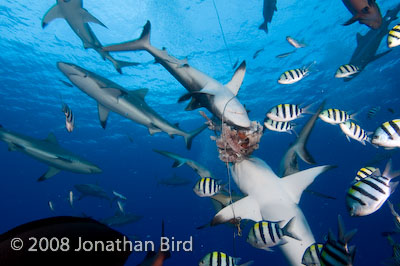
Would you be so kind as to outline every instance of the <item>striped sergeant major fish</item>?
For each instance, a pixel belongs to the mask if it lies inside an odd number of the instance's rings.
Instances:
[[[378,107],[374,107],[369,110],[367,116],[368,119],[372,119],[376,114],[379,110],[380,112],[381,107],[379,105]]]
[[[67,104],[63,103],[62,106],[62,111],[65,115],[66,119],[66,128],[68,132],[72,132],[74,129],[74,125],[75,119],[74,115],[72,111]]]
[[[330,108],[325,110],[320,113],[319,118],[328,123],[334,125],[346,122],[347,120],[351,119],[356,115],[354,114],[350,115],[345,111],[337,109]]]
[[[400,119],[396,119],[384,123],[379,127],[376,130],[372,138],[372,144],[384,147],[384,148],[389,149],[400,147]]]
[[[308,75],[310,71],[310,67],[317,62],[314,61],[307,66],[305,66],[301,68],[289,70],[282,73],[279,79],[278,78],[278,83],[283,84],[291,84],[295,83],[299,81]]]
[[[358,125],[353,122],[349,121],[346,121],[346,122],[339,124],[341,129],[346,136],[349,142],[351,137],[353,139],[354,139],[360,142],[364,145],[366,145],[365,142],[365,141],[369,142],[370,140],[369,136],[368,138],[368,133],[364,130]]]
[[[346,64],[341,66],[337,69],[337,70],[335,74],[335,78],[346,78],[351,76],[359,72],[359,67],[356,66],[351,64]]]
[[[357,182],[372,175],[377,169],[378,168],[368,166],[360,169],[357,173],[354,179],[355,181],[356,182]]]
[[[202,178],[197,182],[193,188],[193,191],[200,197],[209,197],[213,196],[219,192],[221,192],[220,191],[222,187],[219,183],[219,181],[213,178],[208,177],[206,178]]]
[[[396,25],[392,28],[393,29],[389,31],[387,40],[388,46],[389,48],[393,48],[400,45],[400,23]]]
[[[302,260],[302,264],[308,266],[320,266],[321,264],[320,260],[321,256],[321,252],[323,247],[323,244],[314,243],[308,247],[304,253]]]
[[[268,129],[272,131],[282,132],[286,132],[290,134],[291,134],[291,132],[294,128],[294,124],[290,122],[280,122],[270,119],[268,119],[264,121],[264,126]]]
[[[210,253],[209,253],[205,256],[202,259],[199,263],[199,266],[249,266],[253,264],[253,260],[246,263],[242,264],[239,265],[240,258],[234,258],[222,252],[219,252],[215,251]]]
[[[287,36],[286,39],[292,46],[298,49],[298,48],[302,48],[306,46],[304,43],[301,43],[296,40],[293,38],[289,36]]]
[[[391,178],[392,179],[400,175],[400,171],[394,172],[391,169],[392,165],[392,161],[390,159],[382,175],[379,169],[378,169],[370,176],[363,179],[353,184],[348,191],[346,195],[346,205],[350,215],[353,216],[365,216],[373,213],[379,209],[392,193],[399,182],[391,182]]]
[[[387,201],[392,214],[394,216],[394,220],[396,227],[396,232],[400,232],[400,216],[395,210],[393,205],[390,201],[389,199],[388,201]],[[399,258],[400,260],[400,257]]]
[[[321,265],[328,266],[349,266],[353,265],[354,258],[356,249],[355,250],[355,246],[348,247],[348,243],[353,237],[357,231],[357,229],[354,229],[346,234],[344,224],[340,215],[338,215],[338,238],[337,240],[329,229],[328,239],[324,245],[321,252]]]
[[[308,106],[304,108],[302,108],[298,105],[292,104],[280,104],[272,108],[267,112],[266,116],[274,121],[285,122],[291,121],[301,116],[301,114],[306,113],[308,109]]]
[[[269,251],[273,251],[269,248],[278,245],[282,245],[288,242],[282,237],[287,236],[293,238],[300,241],[300,240],[294,233],[290,232],[290,229],[294,220],[294,217],[289,220],[289,222],[282,228],[280,227],[279,222],[262,221],[255,223],[249,232],[247,239],[247,242],[256,248],[263,249]]]

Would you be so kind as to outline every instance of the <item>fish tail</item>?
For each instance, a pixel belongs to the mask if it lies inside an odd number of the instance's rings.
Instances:
[[[187,149],[190,149],[192,144],[193,138],[199,134],[205,129],[209,126],[205,125],[202,125],[202,126],[195,130],[190,132],[185,135],[184,136]]]
[[[390,159],[387,164],[383,173],[382,176],[386,177],[390,179],[392,179],[400,175],[400,170],[394,171],[393,172],[392,165],[392,159]]]
[[[292,232],[290,232],[290,230],[291,228],[295,217],[292,217],[286,225],[282,228],[283,234],[283,235],[294,238],[295,239],[301,241],[301,239]]]
[[[117,71],[118,73],[122,74],[122,70],[120,70],[124,67],[132,66],[136,66],[140,64],[141,63],[134,62],[130,62],[124,61],[113,59],[114,60],[110,60],[114,66],[114,67]]]
[[[144,27],[141,36],[137,39],[135,40],[122,43],[103,47],[102,49],[105,51],[129,51],[146,50],[151,46],[150,41],[150,36],[151,26],[150,21],[147,21],[147,22]]]
[[[268,33],[268,27],[267,22],[265,22],[258,27],[260,28],[258,29],[263,30],[267,33]]]

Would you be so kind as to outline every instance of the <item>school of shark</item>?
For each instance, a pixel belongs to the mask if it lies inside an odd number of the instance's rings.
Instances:
[[[152,233],[163,240],[173,233],[164,220],[170,221],[172,217],[148,217],[132,211],[132,205],[143,206],[156,214],[178,206],[151,206],[151,200],[160,190],[193,191],[195,197],[213,204],[212,216],[196,211],[201,220],[192,229],[207,235],[195,266],[218,266],[278,265],[269,263],[270,252],[276,250],[288,266],[345,266],[358,265],[357,257],[362,256],[350,242],[358,237],[357,228],[346,232],[344,218],[356,221],[379,216],[384,208],[393,218],[392,228],[382,229],[382,234],[393,251],[392,257],[383,262],[387,265],[400,265],[400,242],[395,242],[400,230],[400,217],[395,197],[400,171],[400,161],[394,157],[400,147],[400,110],[398,105],[368,106],[359,110],[344,109],[317,91],[326,89],[322,86],[315,89],[316,97],[302,101],[286,97],[272,105],[257,102],[257,108],[263,110],[263,120],[250,108],[259,94],[273,94],[267,90],[247,94],[243,92],[248,76],[254,75],[253,63],[268,54],[274,56],[264,61],[276,75],[265,72],[278,88],[274,93],[285,95],[300,89],[311,76],[320,74],[318,58],[310,61],[302,55],[289,70],[271,62],[282,62],[306,52],[309,46],[318,45],[318,39],[303,41],[293,32],[282,39],[290,51],[275,55],[275,50],[267,45],[256,51],[248,44],[251,51],[233,64],[231,55],[239,52],[237,48],[229,49],[219,11],[223,10],[216,0],[200,0],[198,4],[209,3],[215,11],[216,26],[224,42],[224,49],[218,53],[228,54],[230,63],[224,62],[226,75],[206,75],[218,62],[209,61],[206,66],[196,63],[196,59],[183,57],[179,47],[162,47],[162,40],[184,38],[184,33],[166,29],[163,16],[141,19],[132,17],[119,24],[120,31],[130,29],[131,35],[117,38],[85,3],[91,1],[94,6],[102,4],[89,0],[49,0],[42,3],[47,9],[36,22],[42,33],[49,36],[68,33],[75,42],[73,49],[61,47],[62,53],[69,55],[53,62],[53,78],[63,92],[59,96],[59,109],[54,115],[66,136],[60,141],[54,126],[45,127],[47,137],[38,138],[37,131],[27,132],[17,125],[28,123],[35,125],[35,121],[22,120],[7,124],[1,121],[0,130],[1,149],[25,154],[18,163],[25,176],[38,181],[35,185],[44,186],[68,176],[82,180],[59,192],[73,215],[59,211],[60,201],[54,198],[47,201],[49,216],[7,229],[0,236],[0,265],[50,264],[55,265],[129,265],[134,251],[115,249],[115,244],[131,239],[133,243],[140,243],[139,237],[123,233],[118,229],[158,219],[162,229],[153,228]],[[400,4],[394,4],[388,9],[382,9],[379,0],[334,0],[343,10],[339,27],[354,30],[354,49],[350,58],[341,58],[342,63],[331,69],[330,75],[335,84],[352,84],[358,80],[368,80],[384,71],[377,63],[385,60],[400,48]],[[99,131],[126,136],[130,146],[140,141],[149,146],[150,156],[142,149],[135,149],[135,157],[120,159],[145,164],[142,158],[152,158],[148,168],[154,172],[165,162],[174,162],[171,168],[155,179],[157,190],[145,191],[148,198],[135,198],[128,194],[129,186],[122,193],[115,177],[100,184],[95,178],[106,174],[118,153],[102,160],[95,156],[95,145],[107,150],[107,146],[96,142],[89,148],[84,146],[90,138],[85,135],[80,142],[65,141],[75,134],[97,135]],[[320,160],[318,153],[309,145],[319,138],[324,138],[320,128],[341,131],[340,139],[359,153],[372,149],[382,152],[362,165],[355,165],[356,172],[341,168],[332,156]],[[260,18],[256,33],[264,39],[275,34],[274,25],[288,23],[285,17],[285,8],[279,9],[284,0],[263,0],[258,2]],[[310,207],[302,203],[304,194],[313,198],[313,204],[339,202],[343,208],[329,209],[334,213],[337,236],[331,229],[320,224],[326,234],[324,238],[314,236],[317,215],[310,218]],[[138,266],[189,265],[185,262],[179,263],[179,254],[161,246],[157,249],[149,250]],[[345,193],[339,194],[312,186],[313,182],[339,173],[337,167],[342,175],[351,176],[351,182],[342,188]],[[172,123],[182,115],[175,105],[169,112],[164,112],[162,100],[153,97],[172,97],[177,104],[185,103],[184,112],[192,123]],[[227,234],[225,242],[233,241],[234,251],[224,250],[212,242],[213,232],[228,229],[234,232],[234,238]],[[79,103],[73,101],[78,93],[97,114],[95,126],[79,118],[85,116]],[[262,250],[262,260],[252,258],[241,263],[241,249],[235,250],[238,241],[249,248]],[[102,251],[76,252],[68,247],[81,244],[82,238],[86,243],[108,243]],[[26,155],[49,168],[38,174],[23,167]],[[155,79],[165,80],[182,89],[178,96],[167,89],[157,93]],[[88,64],[85,58],[74,59],[74,49],[80,49],[84,57],[94,52],[98,59],[94,64]],[[112,211],[113,215],[92,216],[93,202]],[[39,251],[49,248],[55,252],[33,252],[25,245],[32,239],[39,239]],[[200,138],[212,146],[215,152],[199,155]],[[120,130],[128,124],[145,130],[143,136]],[[199,53],[194,56],[208,55],[207,46],[193,47],[188,48]],[[296,2],[290,1],[299,6],[298,13],[320,11],[317,7],[312,11]],[[266,146],[260,142],[266,139],[274,143],[274,149],[263,150]],[[177,174],[179,170],[189,171],[195,178]],[[226,176],[222,177],[213,164],[219,164]],[[118,0],[108,12],[118,12]],[[134,186],[142,190],[141,180],[134,180]],[[154,139],[161,139],[163,145],[153,145]],[[85,152],[76,152],[77,142]],[[150,9],[150,1],[141,1]],[[44,248],[42,239],[50,239]],[[189,203],[189,199],[180,198],[181,202]],[[37,64],[40,69],[41,59],[36,58]],[[180,16],[176,9],[171,16]],[[351,92],[342,92],[343,99]],[[112,65],[110,72],[103,71]],[[224,6],[224,11],[232,7]]]

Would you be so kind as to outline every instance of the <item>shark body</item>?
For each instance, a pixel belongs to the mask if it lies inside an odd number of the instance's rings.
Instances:
[[[42,20],[42,28],[44,28],[53,20],[59,18],[64,18],[74,32],[81,40],[85,49],[92,48],[105,60],[107,59],[111,61],[117,71],[122,74],[121,68],[127,66],[138,65],[138,63],[128,62],[117,60],[111,56],[108,52],[106,52],[102,49],[102,45],[98,39],[89,25],[89,22],[98,24],[104,27],[106,27],[104,24],[92,15],[85,9],[83,7],[82,0],[72,0],[68,1],[62,0],[57,0],[57,3],[51,8],[47,12],[44,16]]]
[[[247,128],[251,125],[246,110],[236,97],[244,78],[246,67],[245,61],[238,67],[232,79],[228,84],[224,85],[200,71],[190,66],[186,60],[179,60],[169,55],[165,49],[159,50],[150,44],[150,35],[151,25],[148,20],[145,26],[140,38],[136,40],[114,45],[106,46],[102,48],[106,51],[137,51],[144,50],[151,54],[169,73],[187,89],[189,93],[182,96],[179,100],[179,102],[185,101],[191,99],[190,103],[185,110],[193,110],[201,107],[205,107],[212,113],[219,118],[232,125]]]
[[[74,64],[60,62],[56,63],[59,69],[71,82],[88,95],[97,101],[100,123],[105,129],[108,116],[110,111],[117,113],[135,122],[143,125],[147,127],[151,135],[155,133],[163,131],[171,136],[176,135],[184,136],[187,148],[190,149],[193,138],[207,127],[205,125],[191,132],[186,132],[180,129],[177,124],[173,125],[159,115],[146,103],[144,98],[148,91],[147,89],[128,91],[119,85],[107,79]]]
[[[62,170],[78,173],[88,174],[99,173],[102,171],[99,167],[61,147],[58,143],[53,133],[50,133],[46,139],[42,140],[37,139],[7,130],[0,125],[0,139],[7,143],[9,151],[20,151],[32,157],[49,165],[49,170],[38,179],[38,181],[43,181],[57,174]]]

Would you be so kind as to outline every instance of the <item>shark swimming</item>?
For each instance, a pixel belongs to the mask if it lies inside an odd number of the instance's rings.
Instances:
[[[295,216],[292,229],[300,239],[286,238],[287,243],[279,247],[291,265],[301,265],[303,255],[307,247],[316,242],[299,204],[302,194],[318,175],[334,167],[328,165],[316,167],[301,171],[298,171],[297,160],[297,154],[301,158],[305,158],[307,163],[315,163],[309,154],[305,149],[305,145],[311,131],[318,115],[318,113],[311,118],[299,135],[298,140],[288,149],[281,164],[291,169],[283,172],[283,178],[279,178],[267,164],[259,158],[255,157],[250,157],[231,165],[230,169],[233,179],[238,186],[242,193],[246,194],[247,196],[225,207],[217,213],[211,223],[211,225],[215,225],[231,221],[247,219],[257,222],[264,220],[271,221],[281,221],[282,226]],[[319,108],[322,109],[323,105]]]
[[[95,184],[77,184],[73,186],[77,191],[81,193],[78,199],[79,200],[80,200],[85,197],[92,196],[90,197],[95,197],[111,201],[111,199],[108,195],[104,190],[104,189],[99,186]]]
[[[121,68],[128,66],[138,65],[138,63],[121,61],[114,58],[107,52],[102,49],[102,45],[88,24],[89,22],[98,24],[106,28],[104,24],[88,12],[83,6],[82,0],[57,0],[57,3],[47,11],[42,20],[42,28],[44,28],[53,20],[59,18],[64,18],[75,33],[81,40],[85,49],[91,48],[95,50],[104,60],[108,59],[119,73],[122,73]]]
[[[367,65],[375,60],[380,58],[385,55],[389,53],[391,50],[386,51],[379,54],[376,54],[377,51],[383,38],[385,38],[390,30],[389,26],[391,22],[395,21],[400,10],[400,5],[399,5],[393,9],[387,11],[386,15],[383,17],[381,26],[377,30],[371,29],[364,35],[357,33],[356,37],[357,41],[357,46],[350,60],[349,64],[359,67],[359,71],[353,75],[349,77],[344,79],[344,81],[348,81],[360,74],[362,70],[364,70]]]
[[[52,177],[62,170],[78,173],[86,174],[101,173],[102,171],[99,167],[61,147],[58,143],[54,134],[50,133],[46,139],[41,140],[10,131],[0,125],[0,139],[7,143],[9,151],[20,151],[50,166],[49,167],[48,171],[41,176],[37,181],[43,181]]]
[[[139,39],[115,45],[104,46],[102,50],[109,51],[137,51],[144,50],[151,54],[169,73],[187,89],[189,93],[182,96],[178,101],[181,102],[192,99],[185,110],[194,110],[201,107],[205,107],[217,117],[232,125],[245,128],[250,128],[250,122],[246,109],[239,101],[236,96],[242,84],[246,69],[246,65],[244,60],[236,70],[231,81],[224,85],[200,71],[190,66],[186,60],[179,60],[169,55],[165,49],[159,50],[150,44],[150,37],[151,25],[148,20],[145,25],[142,33]]]
[[[204,125],[197,129],[191,132],[186,132],[180,129],[177,124],[173,125],[156,113],[145,101],[145,97],[148,91],[147,89],[143,89],[128,91],[119,85],[105,78],[76,65],[70,63],[58,62],[57,67],[75,86],[97,101],[98,105],[98,112],[101,125],[104,129],[106,127],[107,119],[110,111],[117,113],[135,122],[147,127],[151,135],[161,131],[166,132],[169,136],[179,135],[185,138],[186,146],[189,150],[194,137],[208,126]]]

